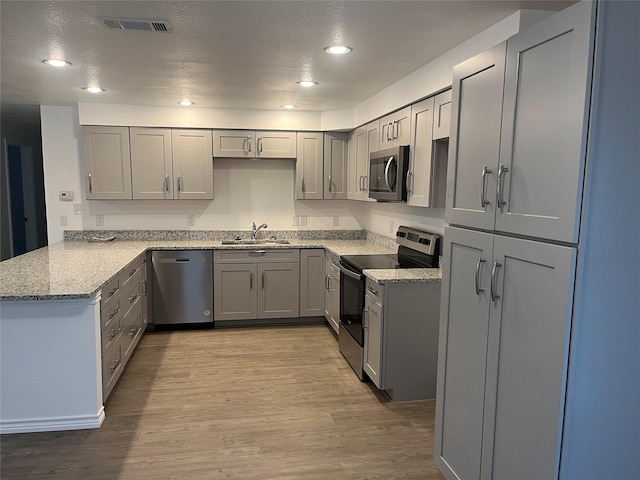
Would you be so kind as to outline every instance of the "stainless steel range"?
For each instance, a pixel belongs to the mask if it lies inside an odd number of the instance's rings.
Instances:
[[[406,227],[401,225],[396,234],[396,242],[399,246],[397,254],[357,255],[342,256],[340,262],[340,315],[339,338],[340,351],[361,380],[364,378],[363,365],[364,337],[363,324],[363,315],[365,291],[365,277],[362,270],[373,269],[423,268],[437,268],[441,251],[441,235]]]

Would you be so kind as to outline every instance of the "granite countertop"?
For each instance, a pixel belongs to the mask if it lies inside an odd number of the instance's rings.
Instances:
[[[439,268],[412,268],[408,269],[368,269],[363,271],[366,277],[380,284],[415,283],[439,283],[442,279],[442,270]]]
[[[339,240],[335,239],[290,239],[290,244],[222,245],[221,240],[144,240],[128,241],[118,240],[107,243],[92,243],[85,241],[64,241],[0,262],[0,301],[51,300],[89,298],[97,293],[105,283],[143,253],[148,250],[239,249],[250,249],[323,248],[337,255],[376,254],[396,253],[397,248],[392,244],[360,239]],[[367,276],[381,283],[399,283],[435,281],[433,269],[408,269],[404,270],[390,270],[366,271]]]

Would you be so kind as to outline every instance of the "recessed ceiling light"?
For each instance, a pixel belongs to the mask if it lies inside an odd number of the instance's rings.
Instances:
[[[297,84],[303,87],[310,87],[318,85],[318,83],[313,81],[298,81]]]
[[[296,105],[286,104],[287,105],[282,105],[281,108],[288,109],[294,109],[298,107]]]
[[[337,55],[341,55],[349,53],[353,50],[351,47],[338,45],[333,45],[335,46],[329,46],[324,48],[323,50],[327,53]]]
[[[49,59],[42,60],[42,62],[48,65],[56,67],[64,67],[69,66],[72,64],[71,63],[62,59],[47,58]]]
[[[83,87],[82,89],[91,93],[100,93],[105,91],[105,90],[97,86],[90,86],[86,87]]]
[[[185,100],[178,102],[183,106],[189,106],[193,105],[193,102],[186,100]]]

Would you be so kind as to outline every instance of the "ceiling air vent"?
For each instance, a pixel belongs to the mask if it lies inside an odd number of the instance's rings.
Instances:
[[[113,30],[131,30],[157,32],[171,33],[172,29],[170,24],[168,21],[136,19],[130,19],[110,17],[96,17],[100,24],[103,25],[106,29]]]

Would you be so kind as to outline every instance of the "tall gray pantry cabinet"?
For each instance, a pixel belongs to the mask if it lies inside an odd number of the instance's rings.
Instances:
[[[621,53],[633,51],[610,19],[628,8],[630,17],[639,8],[619,2],[581,2],[522,31],[506,42],[457,66],[454,71],[444,253],[434,455],[438,466],[448,479],[476,479],[635,478],[628,454],[611,452],[622,460],[613,464],[601,452],[605,447],[597,438],[583,443],[583,455],[566,456],[577,437],[579,413],[572,409],[572,372],[583,375],[581,362],[570,360],[589,336],[597,336],[597,325],[586,331],[581,322],[593,320],[586,314],[578,319],[573,312],[582,295],[575,287],[589,282],[579,256],[612,255],[603,243],[595,244],[580,231],[596,218],[605,222],[608,216],[588,202],[597,183],[587,172],[606,160],[595,154],[591,139],[601,131],[612,136],[638,113],[632,104],[622,105],[611,125],[600,122],[598,109],[617,95],[613,82],[601,82],[600,62],[607,59],[615,75],[629,59]],[[606,193],[601,199],[611,210],[619,206],[612,200],[621,194],[614,182],[600,188]],[[607,140],[612,144],[632,145],[628,138]],[[631,427],[619,427],[620,436],[628,438]],[[629,293],[629,286],[617,283],[615,287]],[[594,404],[585,402],[585,409],[597,410]],[[619,365],[631,373],[634,366]],[[579,465],[594,465],[590,472]],[[571,331],[576,329],[583,333],[579,338]],[[623,148],[621,158],[631,153]],[[633,207],[621,205],[630,214]],[[598,415],[607,406],[599,404]],[[607,475],[595,474],[600,467]]]

